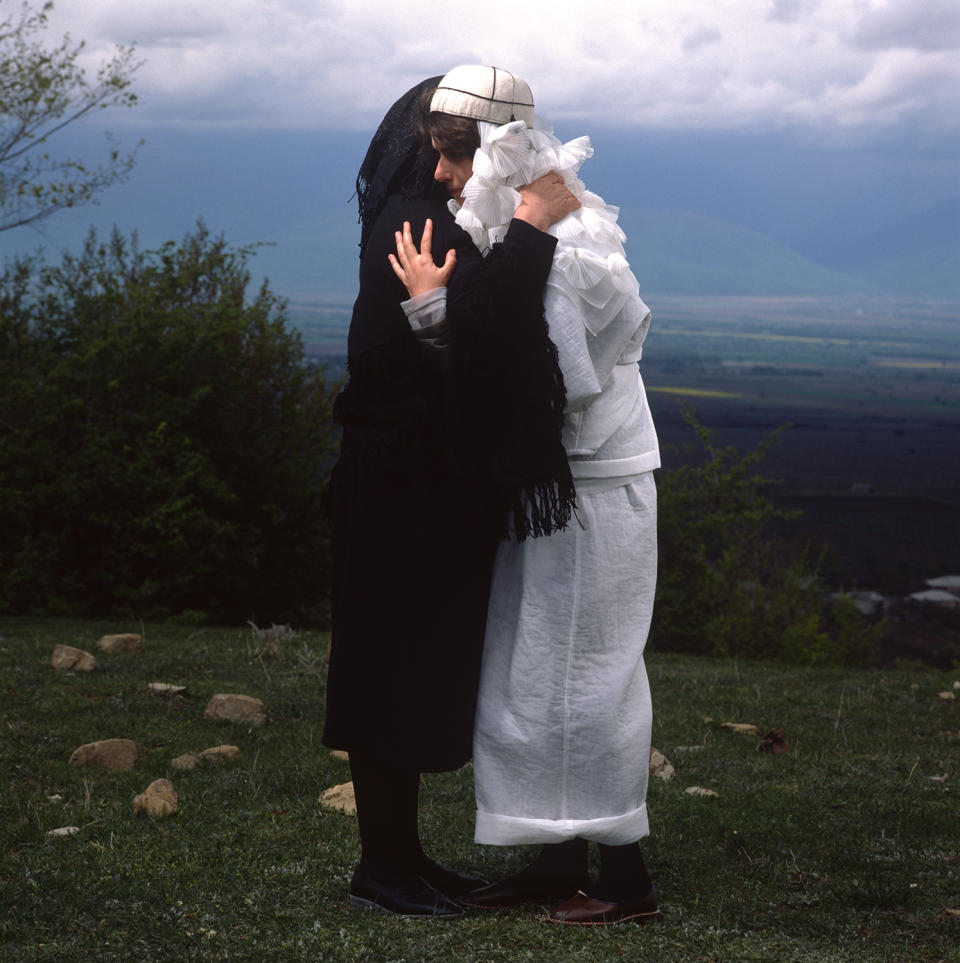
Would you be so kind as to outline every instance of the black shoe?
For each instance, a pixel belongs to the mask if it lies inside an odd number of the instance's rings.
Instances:
[[[463,908],[429,883],[421,876],[410,876],[384,882],[374,879],[363,866],[358,865],[351,881],[349,892],[350,905],[394,915],[415,918],[454,919],[463,915]]]
[[[587,884],[587,880],[583,878],[567,879],[552,876],[548,877],[522,871],[494,883],[469,892],[459,900],[470,907],[493,908],[504,908],[527,903],[549,903],[559,899],[566,899],[572,896],[583,886]]]
[[[469,892],[488,885],[488,881],[481,878],[464,874],[438,863],[428,860],[420,870],[421,875],[427,882],[445,895],[453,899],[458,900]]]

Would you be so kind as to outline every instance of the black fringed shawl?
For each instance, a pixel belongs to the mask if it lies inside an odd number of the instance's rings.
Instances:
[[[457,267],[448,290],[447,310],[454,352],[454,383],[466,445],[466,456],[499,497],[508,534],[521,541],[563,529],[570,522],[575,502],[575,490],[561,436],[564,415],[565,391],[556,348],[549,337],[541,293],[551,268],[556,239],[521,221],[513,220],[503,242],[496,244],[484,260]]]

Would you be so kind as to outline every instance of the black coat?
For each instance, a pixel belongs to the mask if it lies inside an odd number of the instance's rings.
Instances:
[[[327,689],[325,744],[338,749],[359,749],[426,770],[455,770],[470,758],[474,709],[496,531],[472,482],[454,465],[449,434],[449,359],[416,342],[400,304],[407,294],[390,267],[386,254],[395,251],[394,232],[408,219],[418,239],[427,216],[434,220],[434,251],[441,261],[448,247],[457,247],[465,262],[480,256],[440,201],[393,198],[379,216],[361,262],[359,295],[355,304],[349,339],[349,381],[337,404],[337,413],[343,429],[341,456],[335,468],[331,495],[334,529],[333,638]]]
[[[484,398],[476,396],[496,385],[497,370],[455,374],[451,355],[418,343],[399,304],[407,295],[386,257],[395,250],[394,232],[410,220],[414,238],[419,239],[427,216],[434,221],[433,254],[441,263],[447,248],[457,248],[458,261],[448,307],[458,318],[470,345],[499,311],[498,297],[523,304],[526,314],[542,317],[542,293],[556,241],[522,224],[513,241],[484,260],[441,201],[391,198],[373,228],[360,268],[360,287],[349,334],[349,380],[336,405],[343,431],[340,458],[334,469],[331,496],[334,527],[333,631],[324,743],[333,748],[360,750],[427,771],[455,770],[469,759],[492,560],[504,528],[505,504],[473,462],[461,412],[483,410]],[[508,324],[499,340],[473,353],[496,362],[497,350],[511,351]],[[466,406],[456,395],[466,389],[475,395]]]

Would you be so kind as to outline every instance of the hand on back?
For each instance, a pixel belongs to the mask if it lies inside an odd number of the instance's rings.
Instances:
[[[521,202],[514,216],[519,220],[523,220],[540,230],[544,231],[580,207],[580,203],[567,187],[561,175],[555,171],[542,176],[530,184],[520,188]]]

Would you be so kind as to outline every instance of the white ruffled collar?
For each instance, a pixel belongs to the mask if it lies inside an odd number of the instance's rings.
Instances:
[[[521,120],[498,126],[479,121],[481,144],[473,158],[473,175],[464,186],[462,206],[451,200],[450,208],[456,220],[484,254],[504,236],[521,198],[516,189],[553,170],[561,173],[569,190],[579,199],[581,207],[553,226],[548,232],[559,239],[548,284],[555,286],[578,304],[585,326],[596,335],[613,317],[629,296],[639,297],[639,287],[626,259],[623,243],[627,239],[617,223],[619,208],[606,204],[602,198],[588,190],[577,175],[582,164],[594,153],[588,136],[561,143],[545,125],[528,129]]]

